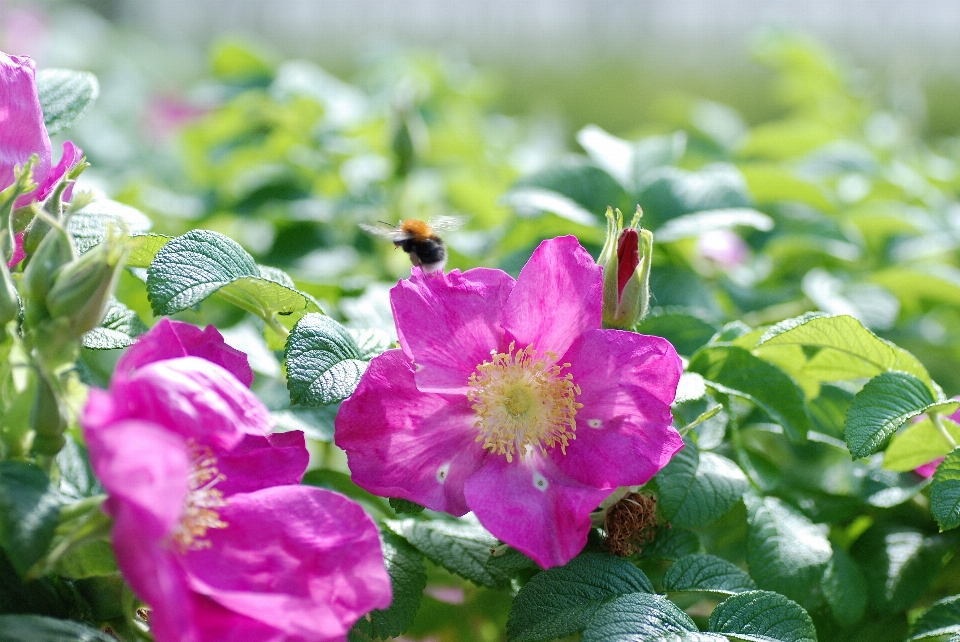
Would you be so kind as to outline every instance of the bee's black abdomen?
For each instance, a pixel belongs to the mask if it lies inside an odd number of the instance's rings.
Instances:
[[[427,265],[435,264],[444,262],[446,257],[446,253],[444,245],[440,238],[433,237],[416,244],[415,252],[422,264]]]

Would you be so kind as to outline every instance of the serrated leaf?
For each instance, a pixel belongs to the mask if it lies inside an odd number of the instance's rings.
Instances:
[[[664,590],[668,592],[703,592],[718,593],[730,595],[747,591],[756,590],[756,584],[745,571],[728,561],[712,555],[699,554],[681,558],[669,567],[663,579]]]
[[[142,234],[131,237],[128,242],[130,251],[126,258],[125,266],[129,268],[140,268],[144,269],[148,268],[162,247],[174,237],[158,234]]]
[[[669,600],[659,595],[643,593],[633,593],[619,596],[602,604],[590,618],[582,637],[582,642],[645,642],[653,636],[683,631],[696,632],[697,628],[692,619]]]
[[[822,382],[871,378],[884,372],[901,371],[914,375],[933,389],[932,380],[923,365],[910,353],[889,342],[878,337],[853,317],[844,315],[829,316],[818,313],[811,313],[776,324],[765,332],[756,345],[756,353],[763,358],[768,350],[793,346],[819,350],[803,365],[804,375],[813,377]]]
[[[960,595],[955,595],[937,601],[914,622],[908,642],[917,642],[951,634],[960,635]]]
[[[867,600],[866,581],[862,573],[847,552],[840,548],[834,547],[832,556],[821,581],[821,591],[835,619],[842,625],[851,625],[859,621],[865,611]]]
[[[36,73],[37,90],[46,128],[49,135],[53,135],[73,125],[93,104],[99,96],[100,88],[97,78],[92,73],[61,69],[43,69]]]
[[[736,464],[723,456],[707,452],[701,453],[691,439],[685,438],[684,446],[656,476],[655,481],[658,490],[659,508],[664,518],[675,526],[683,528],[699,528],[723,516],[742,496],[749,486],[747,478]]]
[[[382,532],[382,540],[385,565],[390,576],[393,595],[393,601],[387,609],[371,611],[368,618],[362,618],[356,622],[355,629],[366,635],[376,638],[385,638],[398,636],[405,632],[413,622],[427,581],[426,570],[422,554],[404,540],[391,532]]]
[[[927,385],[915,376],[902,372],[885,372],[871,379],[854,398],[846,418],[844,436],[849,449],[854,459],[865,457],[882,450],[896,430],[910,419],[917,416],[938,405]]]
[[[625,560],[603,553],[583,553],[564,566],[552,568],[536,575],[519,591],[512,605],[507,626],[508,639],[512,642],[534,642],[562,637],[584,629],[601,604],[612,597],[630,594],[653,593],[653,586],[643,572]]]
[[[942,531],[955,528],[960,525],[960,448],[951,451],[936,469],[930,489],[930,508]]]
[[[397,514],[418,514],[425,510],[424,506],[408,500],[400,498],[389,498],[389,505]]]
[[[360,330],[349,328],[348,330],[351,335],[361,354],[363,359],[368,361],[381,354],[392,347],[394,343],[392,339],[388,333],[378,328],[371,328]]]
[[[96,629],[91,628],[74,621],[35,615],[0,615],[0,642],[117,642],[114,638]]]
[[[108,229],[112,226],[118,232],[123,232],[132,236],[146,233],[152,226],[150,219],[136,208],[108,199],[98,199],[85,206],[70,217],[68,224],[68,230],[74,241],[77,251],[82,254],[106,239]]]
[[[778,592],[802,603],[812,597],[820,582],[832,554],[831,546],[821,529],[802,514],[776,497],[763,497],[748,493],[744,498],[748,514],[747,559],[751,575],[760,588]]]
[[[133,344],[138,336],[146,332],[148,328],[135,312],[131,310],[114,298],[111,298],[107,311],[100,326],[84,334],[82,339],[84,348],[99,350],[121,349]]]
[[[690,371],[698,372],[719,390],[749,399],[783,427],[786,434],[792,441],[803,441],[810,427],[810,420],[804,401],[803,393],[795,381],[780,368],[751,354],[748,350],[737,346],[708,346],[694,354],[688,367]]]
[[[867,582],[869,604],[874,613],[891,614],[906,610],[924,594],[939,572],[945,554],[949,549],[945,542],[937,537],[931,537],[918,530],[903,526],[879,524],[868,529],[851,547],[851,555],[863,572]]]
[[[427,522],[410,519],[403,520],[385,520],[384,525],[398,535],[404,538],[432,561],[446,569],[479,585],[491,588],[504,588],[510,581],[510,576],[502,573],[496,567],[488,567],[487,563],[493,549],[500,543],[480,525],[463,520],[457,521],[433,521]]]
[[[56,492],[51,486],[45,473],[37,466],[17,461],[2,461],[0,465],[0,545],[6,552],[17,572],[23,575],[46,553],[58,521],[60,500]]]
[[[290,393],[291,403],[310,406],[330,404],[344,399],[353,393],[368,363],[347,329],[331,318],[320,314],[307,314],[296,325],[287,341],[284,355],[287,368],[287,386]]]
[[[307,312],[322,312],[312,298],[277,281],[274,273],[267,274],[272,278],[265,278],[251,256],[238,244],[224,235],[206,230],[194,230],[166,242],[159,250],[148,268],[147,291],[155,315],[169,315],[190,308],[214,294],[272,323],[279,323],[289,329]]]
[[[733,596],[718,605],[711,615],[709,621],[709,630],[725,634],[735,639],[762,642],[817,642],[816,630],[808,613],[797,603],[780,594],[768,591],[750,591]]]
[[[911,471],[938,458],[944,457],[954,448],[930,418],[926,418],[912,424],[894,435],[884,452],[883,468],[899,472]],[[946,417],[941,417],[940,421],[953,438],[955,443],[960,443],[960,425]]]

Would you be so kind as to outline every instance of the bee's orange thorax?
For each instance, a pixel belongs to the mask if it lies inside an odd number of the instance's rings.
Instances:
[[[433,231],[428,224],[421,220],[415,219],[406,219],[401,222],[400,229],[403,232],[410,235],[415,240],[422,240],[433,235]]]

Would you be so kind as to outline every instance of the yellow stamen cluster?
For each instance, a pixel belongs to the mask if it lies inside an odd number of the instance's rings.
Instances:
[[[532,345],[514,352],[515,344],[511,343],[506,354],[491,350],[491,360],[479,365],[469,380],[468,398],[476,415],[476,426],[480,433],[476,440],[493,453],[505,455],[508,462],[512,462],[515,454],[522,460],[529,448],[537,447],[545,454],[546,448],[559,446],[564,455],[569,441],[575,439],[576,424],[575,417],[582,404],[576,402],[576,396],[581,392],[570,373],[562,374],[562,369],[571,367],[569,363],[557,364],[557,355],[546,351],[541,357]]]
[[[222,492],[214,488],[216,484],[225,479],[224,475],[219,472],[216,466],[217,462],[209,448],[199,446],[191,440],[189,446],[193,467],[189,480],[189,489],[180,523],[171,536],[181,551],[206,549],[210,546],[209,540],[204,539],[208,529],[225,528],[229,525],[220,518],[218,510],[226,505]]]

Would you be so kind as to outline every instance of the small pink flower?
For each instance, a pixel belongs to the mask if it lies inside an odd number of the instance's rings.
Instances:
[[[724,268],[732,268],[743,264],[748,260],[750,251],[748,246],[739,235],[728,229],[717,229],[705,232],[697,238],[696,251],[699,255],[714,262]]]
[[[63,177],[82,157],[82,151],[69,141],[64,142],[61,161],[53,167],[51,143],[44,122],[35,81],[35,65],[31,58],[12,56],[0,52],[0,191],[14,183],[14,167],[26,164],[32,155],[37,154],[38,162],[33,171],[33,179],[38,185],[36,190],[17,199],[16,206],[21,207],[30,203],[44,201]],[[23,259],[22,234],[17,236],[16,248],[8,265],[13,267]],[[64,194],[65,201],[70,199],[71,186]]]
[[[601,329],[602,270],[572,236],[542,242],[516,280],[502,271],[482,268],[427,277],[418,269],[390,292],[401,348],[374,358],[354,394],[342,404],[336,422],[336,443],[347,452],[354,482],[375,494],[406,499],[459,516],[471,511],[494,536],[528,555],[544,568],[564,564],[583,548],[590,528],[590,514],[616,487],[646,483],[683,445],[672,423],[671,409],[682,365],[673,347],[665,340],[624,331]]]
[[[391,604],[391,590],[375,525],[357,503],[330,491],[298,485],[309,459],[301,432],[272,434],[269,412],[246,387],[252,377],[242,354],[224,344],[218,332],[163,319],[122,357],[108,391],[92,390],[81,420],[95,472],[110,496],[103,507],[114,520],[112,538],[119,568],[138,596],[151,607],[150,627],[157,642],[303,642],[343,640],[353,623],[365,613]],[[243,383],[232,372],[247,378]]]

